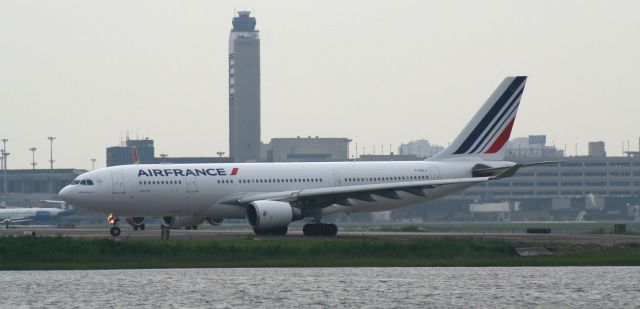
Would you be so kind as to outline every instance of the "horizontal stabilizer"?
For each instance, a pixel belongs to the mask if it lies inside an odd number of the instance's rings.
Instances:
[[[474,170],[474,174],[481,175],[494,175],[494,179],[499,179],[511,177],[521,168],[525,167],[529,167],[533,166],[542,165],[555,164],[560,162],[558,161],[541,161],[543,162],[538,162],[518,164],[508,167],[486,168]]]

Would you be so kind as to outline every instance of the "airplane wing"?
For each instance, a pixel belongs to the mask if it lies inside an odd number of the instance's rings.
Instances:
[[[401,199],[397,192],[406,192],[418,196],[427,196],[426,189],[432,189],[438,187],[465,184],[472,184],[484,182],[495,178],[493,177],[474,177],[470,178],[465,178],[436,180],[416,181],[396,183],[388,183],[333,187],[307,189],[262,193],[245,193],[235,194],[224,199],[221,203],[236,205],[247,205],[252,202],[262,200],[268,200],[288,202],[292,202],[308,200],[315,200],[318,207],[325,207],[334,204],[349,206],[354,204],[348,200],[352,199],[372,202],[377,200],[376,196],[392,199]]]

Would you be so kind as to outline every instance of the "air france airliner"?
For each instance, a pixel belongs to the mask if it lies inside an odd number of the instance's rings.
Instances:
[[[196,226],[206,221],[212,224],[219,224],[225,219],[246,218],[257,235],[285,235],[292,221],[310,218],[310,223],[304,225],[303,234],[309,236],[335,236],[338,231],[337,225],[320,222],[323,217],[339,213],[373,212],[390,210],[428,201],[455,193],[480,183],[512,176],[517,170],[526,165],[504,161],[506,143],[509,139],[526,81],[526,76],[506,77],[462,131],[446,149],[432,157],[422,161],[400,162],[358,162],[274,163],[174,164],[137,164],[110,167],[84,173],[58,193],[61,199],[77,207],[108,214],[112,236],[120,235],[117,216],[126,216],[138,224],[142,224],[145,217],[161,217],[161,228],[166,229]]]

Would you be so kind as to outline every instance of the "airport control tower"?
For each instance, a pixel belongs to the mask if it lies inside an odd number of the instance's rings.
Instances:
[[[236,162],[254,162],[260,158],[260,132],[261,128],[260,115],[260,45],[259,32],[255,30],[256,19],[250,16],[250,11],[239,11],[237,16],[232,21],[233,27],[230,33],[229,46],[229,130],[230,156]]]

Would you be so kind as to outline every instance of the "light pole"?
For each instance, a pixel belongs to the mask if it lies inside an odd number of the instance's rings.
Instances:
[[[50,165],[49,185],[50,188],[49,189],[50,193],[53,193],[53,162],[54,164],[53,155],[53,142],[56,138],[57,137],[50,136],[46,138],[50,141],[50,161],[49,159]]]
[[[224,152],[220,151],[218,151],[220,152],[216,152],[220,158],[221,157],[226,153]]]
[[[35,147],[30,148],[29,149],[32,153],[32,161],[31,166],[32,164],[32,169],[35,170],[37,163],[35,161],[35,151],[38,149]]]
[[[90,159],[92,163],[92,170],[95,170],[95,163],[96,159],[95,158],[91,158],[93,159]]]
[[[6,152],[6,142],[9,140],[5,138],[2,139],[3,145],[2,154],[2,158],[3,166],[2,164],[3,170],[3,181],[4,179],[3,192],[6,193],[7,191],[7,158],[9,154],[9,153]]]

